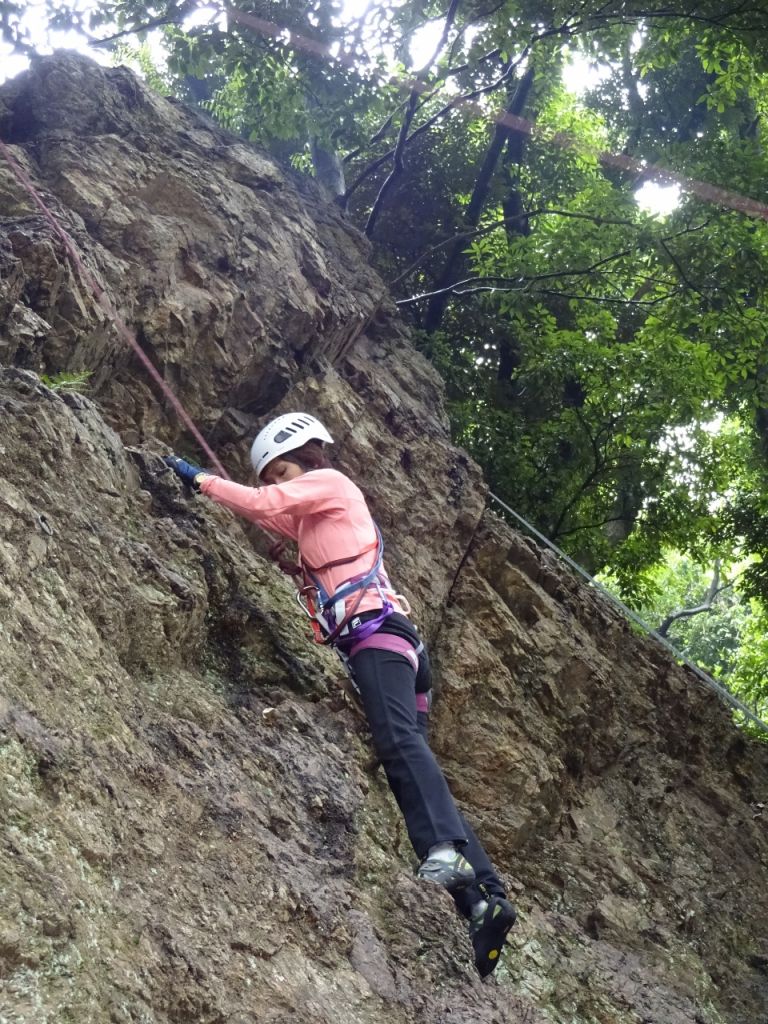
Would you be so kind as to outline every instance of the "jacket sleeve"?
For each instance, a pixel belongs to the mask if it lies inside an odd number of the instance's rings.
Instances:
[[[272,516],[268,524],[264,524],[268,529],[294,541],[298,541],[298,529],[296,521],[293,517],[287,514],[277,515]]]
[[[345,507],[334,481],[336,474],[331,471],[320,470],[310,472],[285,483],[258,487],[249,487],[216,477],[209,477],[201,483],[201,493],[243,517],[296,539],[297,531],[293,518],[309,514],[340,509]]]

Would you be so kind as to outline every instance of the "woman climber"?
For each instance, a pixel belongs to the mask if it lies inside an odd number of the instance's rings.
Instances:
[[[393,591],[382,562],[383,542],[360,490],[349,478],[329,465],[322,444],[334,442],[323,425],[307,413],[284,414],[268,424],[256,437],[250,454],[259,487],[248,487],[217,477],[173,455],[163,460],[186,483],[241,516],[297,542],[305,585],[300,592],[324,642],[334,646],[347,664],[368,720],[376,752],[403,816],[412,845],[420,862],[416,876],[445,887],[468,922],[477,970],[483,978],[494,970],[506,936],[515,921],[515,912],[481,844],[457,808],[426,738],[431,674],[426,650],[408,616],[407,601]]]

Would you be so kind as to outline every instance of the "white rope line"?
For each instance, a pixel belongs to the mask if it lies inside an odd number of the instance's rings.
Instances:
[[[678,651],[669,641],[650,626],[635,612],[598,581],[554,543],[518,513],[490,491],[488,496],[504,509],[546,546],[552,550],[572,568],[649,635],[671,653],[676,660],[689,668],[706,686],[712,690],[726,703],[743,714],[749,721],[763,731],[768,733],[768,723],[764,722],[741,701],[730,692],[725,685],[712,677]]]

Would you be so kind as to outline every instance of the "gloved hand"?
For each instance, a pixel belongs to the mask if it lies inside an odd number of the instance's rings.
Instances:
[[[196,483],[196,478],[202,474],[206,474],[206,471],[197,466],[186,461],[175,455],[170,455],[163,458],[164,463],[186,484],[196,490],[199,490],[199,482]]]

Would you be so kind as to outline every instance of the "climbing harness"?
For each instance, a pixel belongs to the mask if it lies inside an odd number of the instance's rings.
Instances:
[[[303,611],[312,621],[316,642],[329,646],[350,645],[366,639],[376,632],[394,611],[394,601],[409,612],[408,600],[395,592],[383,567],[384,542],[378,525],[374,522],[376,536],[373,542],[355,555],[329,562],[319,567],[311,567],[304,561],[302,565],[306,583],[297,591],[296,599]],[[357,561],[361,556],[374,548],[376,552],[373,565],[368,572],[355,575],[346,581],[330,595],[317,575],[322,571]],[[355,614],[366,592],[374,589],[382,603],[380,613],[369,619],[356,618]],[[358,594],[351,609],[347,611],[347,601],[353,594]]]
[[[301,563],[306,582],[296,593],[297,603],[310,620],[315,642],[334,649],[348,674],[352,698],[359,704],[360,694],[352,664],[354,657],[363,650],[370,649],[389,651],[405,657],[418,677],[420,656],[424,650],[424,644],[415,636],[413,641],[404,636],[380,630],[395,612],[395,601],[407,616],[412,610],[404,595],[395,592],[383,567],[384,541],[378,526],[374,521],[375,540],[357,554],[314,567]],[[331,594],[326,591],[317,574],[325,570],[356,561],[363,555],[375,548],[375,557],[371,569],[347,580]],[[365,594],[375,590],[382,606],[357,617],[356,613]],[[433,694],[430,690],[415,693],[417,712],[430,713]],[[351,610],[347,611],[347,600],[357,594]]]

